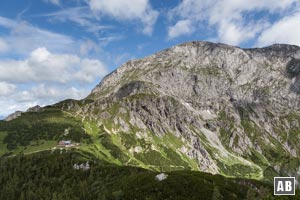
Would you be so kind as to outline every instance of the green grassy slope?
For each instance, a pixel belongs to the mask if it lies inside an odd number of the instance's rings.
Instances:
[[[8,122],[0,121],[0,156],[15,155],[21,153],[28,154],[54,148],[59,140],[67,139],[80,143],[79,149],[93,154],[99,159],[118,165],[134,166],[156,171],[167,171],[190,170],[199,171],[199,166],[196,160],[189,157],[180,151],[183,147],[187,149],[191,148],[180,137],[176,137],[171,132],[160,137],[154,134],[148,129],[144,130],[132,125],[129,126],[127,131],[122,130],[121,125],[114,122],[121,120],[130,125],[129,111],[127,110],[118,103],[115,103],[100,112],[107,112],[110,117],[96,120],[83,116],[75,115],[73,110],[67,112],[60,110],[59,105],[46,107],[43,111],[23,113],[21,117]],[[227,148],[229,154],[226,159],[221,158],[216,154],[219,150],[212,147],[202,133],[197,132],[205,147],[213,158],[218,161],[219,173],[229,177],[235,177],[261,179],[266,178],[272,181],[273,176],[280,174],[273,169],[268,161],[277,158],[282,158],[280,161],[283,165],[283,170],[291,170],[296,171],[297,161],[293,162],[287,162],[292,159],[287,157],[283,159],[285,152],[279,152],[279,157],[274,156],[275,149],[267,146],[264,150],[264,156],[253,150],[247,159],[254,162],[246,162],[242,157],[238,157],[231,153],[229,148]],[[245,131],[257,134],[256,138],[261,138],[259,129],[251,124],[246,116],[242,121]],[[224,144],[228,144],[227,137],[233,127],[229,126],[228,129],[220,129],[221,139]],[[218,119],[222,123],[226,123],[231,120],[222,111]],[[131,96],[128,98],[142,98],[138,95],[139,97]],[[82,106],[82,103],[78,102],[78,106]],[[100,113],[93,113],[94,117]]]
[[[8,122],[0,121],[0,155],[12,155],[20,153],[28,153],[50,149],[56,146],[57,142],[64,139],[69,139],[75,142],[85,142],[89,141],[89,135],[86,134],[84,130],[80,120],[73,117],[59,110],[54,108],[48,107],[42,112],[33,112],[23,113],[21,117]]]
[[[33,113],[25,113],[20,117],[9,122],[0,121],[0,199],[76,199],[154,199],[260,199],[272,199],[272,186],[262,182],[253,180],[226,178],[220,175],[215,175],[193,171],[198,165],[175,151],[184,144],[170,133],[160,138],[150,133],[144,138],[140,138],[133,132],[121,132],[115,133],[111,131],[117,128],[113,124],[109,128],[110,121],[105,121],[100,125],[95,121],[86,119],[82,120],[54,107],[48,107],[43,112]],[[77,149],[53,149],[60,139],[69,139],[81,143]],[[84,163],[90,161],[92,167],[90,171],[74,170],[72,165]],[[168,174],[168,178],[160,182],[154,179],[160,170]],[[275,172],[271,169],[266,169],[264,176],[272,178]],[[132,152],[132,147],[142,147],[142,152]],[[115,107],[111,114],[119,112],[119,108]],[[126,120],[126,114],[124,114],[124,120]],[[286,164],[290,166],[291,162]]]
[[[141,167],[158,171],[163,170],[172,171],[177,170],[190,169],[198,170],[196,161],[190,159],[183,154],[177,152],[179,148],[183,145],[182,141],[171,134],[164,136],[164,138],[160,138],[149,132],[145,139],[137,137],[136,133],[140,130],[132,126],[128,132],[112,132],[119,127],[113,123],[112,118],[116,115],[120,115],[118,105],[114,105],[107,110],[113,115],[111,119],[100,121],[101,126],[95,121],[87,119],[83,120],[79,117],[75,117],[71,112],[65,112],[54,106],[47,107],[41,112],[35,112],[23,113],[21,117],[8,122],[0,121],[0,156],[15,155],[22,153],[32,153],[51,149],[56,146],[58,141],[66,139],[81,143],[79,147],[83,151],[94,154],[99,159],[118,165],[125,165]],[[126,121],[128,121],[127,113],[120,116]],[[142,149],[141,153],[134,149]],[[167,143],[161,141],[169,141]]]

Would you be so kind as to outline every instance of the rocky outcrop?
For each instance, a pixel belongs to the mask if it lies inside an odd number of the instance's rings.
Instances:
[[[10,121],[19,117],[20,117],[23,112],[21,111],[17,111],[13,113],[8,116],[3,120],[5,121]]]
[[[28,108],[26,112],[38,112],[42,111],[42,107],[41,107],[38,105],[36,105],[36,106]]]
[[[218,44],[207,42],[190,42],[175,46],[142,59],[129,61],[107,76],[96,86],[80,108],[80,112],[69,104],[68,109],[74,109],[83,116],[95,121],[100,125],[111,128],[110,133],[118,134],[122,132],[133,133],[134,137],[143,138],[152,143],[152,149],[169,148],[176,152],[178,157],[188,162],[197,162],[198,170],[231,175],[237,175],[262,176],[267,166],[277,166],[276,171],[287,172],[290,168],[297,169],[300,165],[293,163],[281,164],[289,159],[300,156],[298,136],[300,128],[300,102],[299,98],[300,84],[300,48],[292,45],[274,45],[264,48],[244,49],[223,44]],[[243,171],[241,165],[252,170]],[[160,138],[161,144],[151,138]],[[166,138],[175,138],[173,142]]]
[[[22,113],[25,113],[21,111],[17,111],[7,116],[4,120],[5,121],[10,121],[17,118],[21,116]],[[35,106],[27,109],[26,112],[38,112],[42,111],[42,107],[41,107],[38,105]]]

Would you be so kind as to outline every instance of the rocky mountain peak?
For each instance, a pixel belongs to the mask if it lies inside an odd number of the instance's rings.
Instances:
[[[19,117],[20,117],[23,112],[21,111],[17,111],[7,116],[4,120],[5,121],[10,121]]]
[[[38,105],[28,108],[26,112],[38,112],[42,110],[42,107]]]
[[[123,85],[133,81],[141,81],[145,83],[160,86],[155,88],[165,94],[182,98],[186,101],[193,96],[200,98],[200,93],[208,99],[219,99],[220,96],[224,97],[229,96],[236,99],[252,102],[259,97],[253,94],[258,90],[263,90],[268,91],[272,95],[271,87],[275,96],[289,96],[295,100],[297,97],[296,93],[299,89],[298,80],[289,78],[288,73],[293,73],[293,77],[298,76],[298,58],[300,54],[300,48],[296,46],[277,44],[265,48],[247,49],[243,49],[223,44],[217,44],[209,42],[190,42],[175,46],[142,59],[130,61],[124,64],[119,68],[105,77],[102,81],[92,92],[93,96],[109,95],[118,91]]]
[[[172,155],[178,155],[192,169],[214,173],[230,175],[238,173],[245,175],[262,177],[267,165],[273,173],[295,173],[300,164],[278,164],[280,155],[290,160],[300,155],[299,144],[298,140],[300,127],[300,103],[299,99],[300,89],[300,48],[292,45],[277,44],[263,48],[245,49],[227,45],[201,41],[180,44],[141,59],[129,61],[104,78],[99,85],[95,87],[89,96],[79,104],[73,103],[65,107],[69,110],[74,109],[77,115],[81,115],[85,119],[93,120],[108,133],[123,138],[127,134],[131,135],[130,144],[122,140],[131,155],[137,160],[140,155],[149,156],[158,152],[169,160],[167,152],[172,151]]]

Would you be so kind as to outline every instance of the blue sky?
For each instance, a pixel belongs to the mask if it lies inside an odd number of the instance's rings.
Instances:
[[[42,105],[51,104],[67,98],[79,99],[85,97],[100,80],[104,76],[126,61],[132,59],[140,58],[177,44],[193,40],[203,40],[215,42],[219,42],[242,47],[260,47],[278,43],[300,45],[300,5],[299,0],[160,0],[24,0],[1,0],[0,5],[0,115],[6,115],[17,110],[24,110],[37,104]]]

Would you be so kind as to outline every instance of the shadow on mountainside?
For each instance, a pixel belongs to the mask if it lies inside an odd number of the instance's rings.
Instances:
[[[292,58],[289,62],[286,67],[286,74],[288,78],[293,79],[292,84],[290,86],[290,90],[295,93],[298,94],[300,94],[300,59],[298,59]]]

